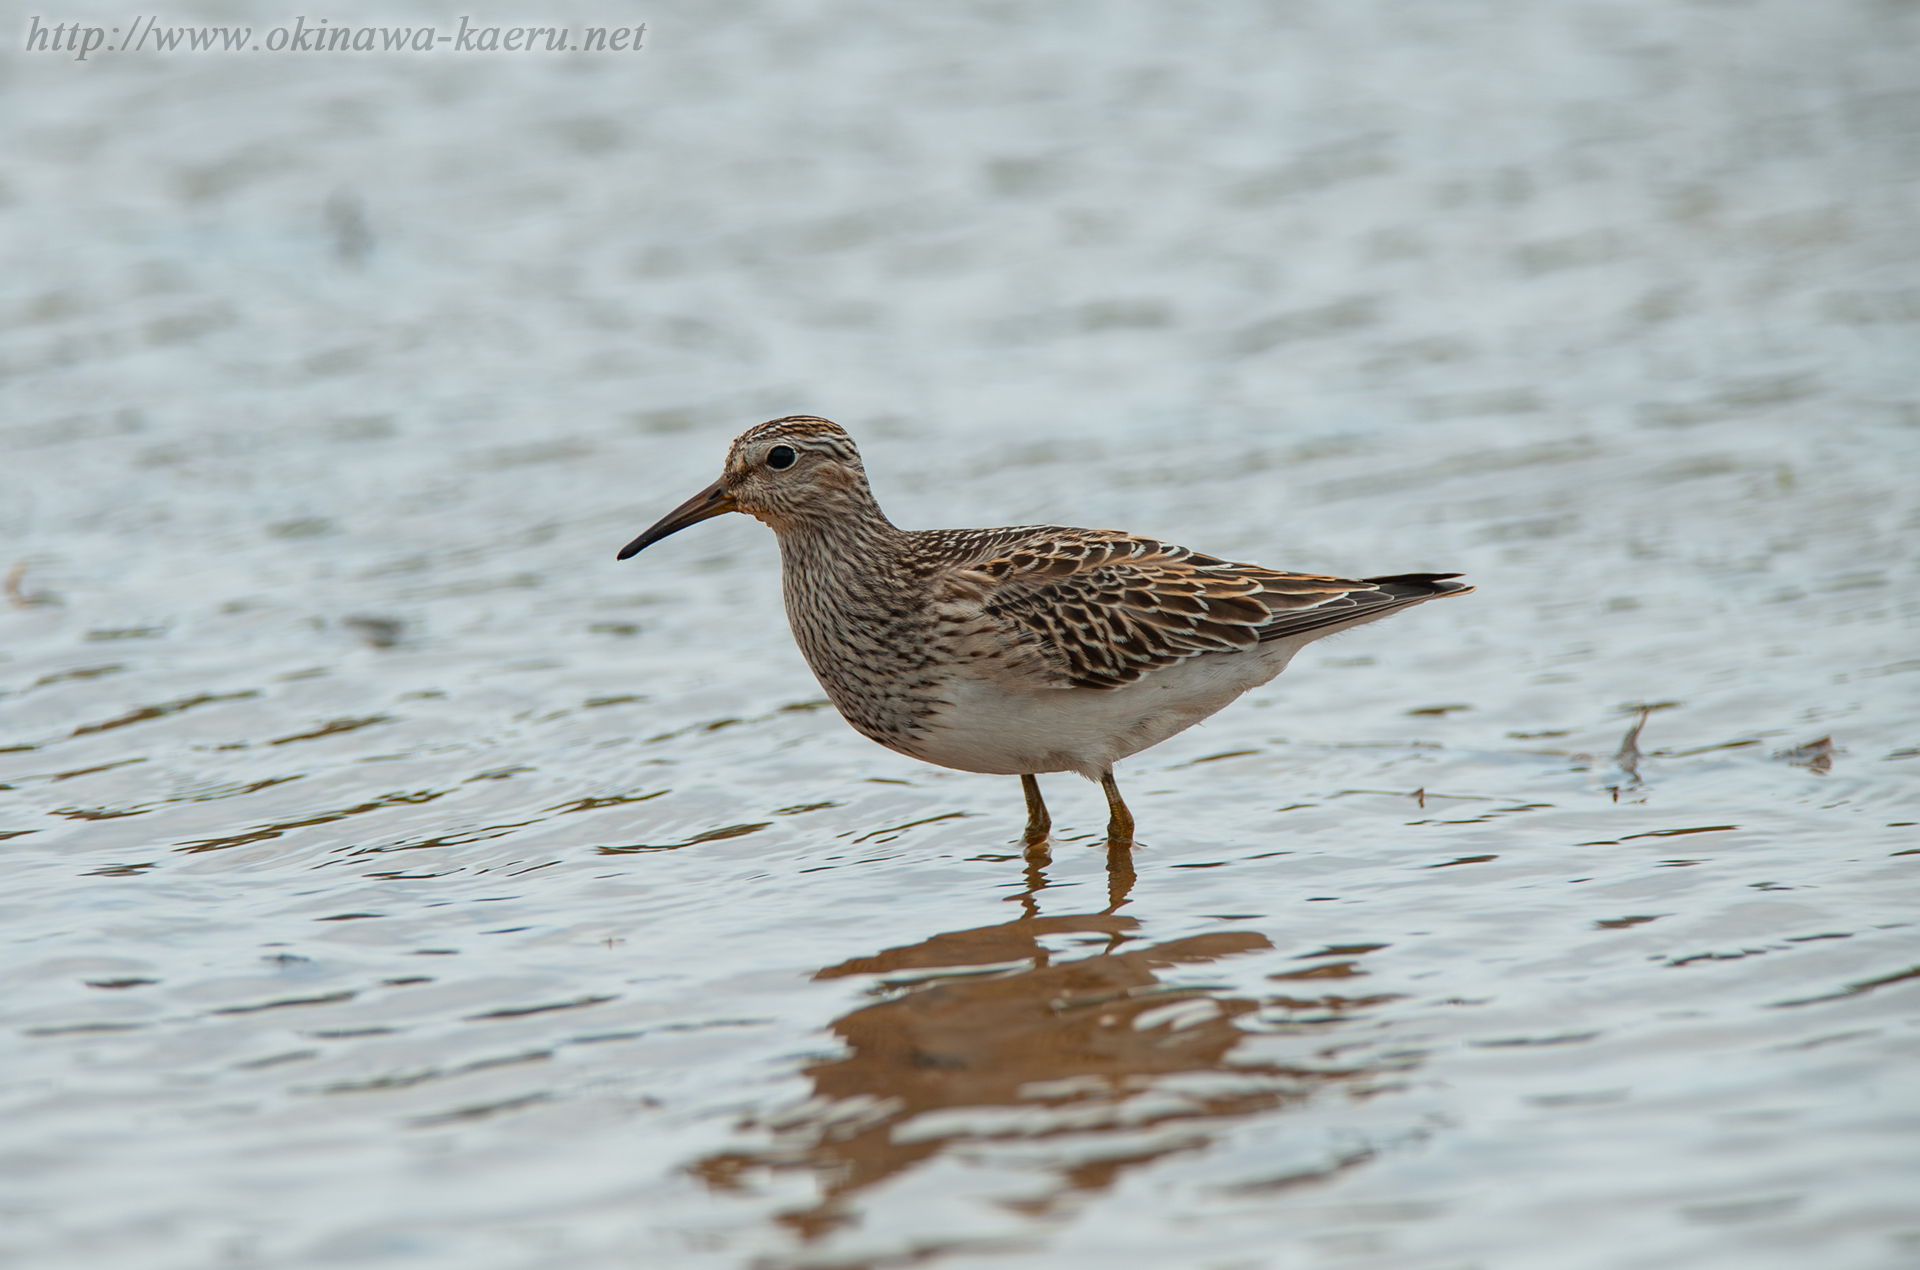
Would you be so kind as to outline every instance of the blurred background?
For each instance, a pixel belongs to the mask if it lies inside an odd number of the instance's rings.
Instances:
[[[516,1266],[1897,1267],[1920,1257],[1910,1069],[1917,1037],[1915,537],[1920,536],[1920,5],[1902,0],[1502,3],[577,3],[497,14],[354,0],[301,21],[376,28],[646,25],[639,52],[32,51],[34,22],[274,30],[297,16],[239,0],[134,15],[91,2],[41,14],[0,4],[0,849],[9,1189],[1,1247],[28,1266]],[[1460,570],[1478,592],[1312,648],[1283,679],[1123,769],[1143,847],[1123,870],[1097,852],[1098,791],[1053,777],[1056,859],[1021,859],[1014,782],[931,770],[860,740],[824,704],[784,629],[774,542],[745,517],[707,523],[616,567],[618,547],[713,477],[735,433],[788,412],[830,416],[859,439],[880,502],[903,527],[1051,523],[1125,528],[1275,567],[1355,575]]]

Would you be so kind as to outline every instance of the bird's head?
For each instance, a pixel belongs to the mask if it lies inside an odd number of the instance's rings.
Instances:
[[[839,425],[814,416],[788,416],[755,426],[734,440],[720,479],[663,518],[617,553],[623,561],[650,545],[697,522],[734,510],[751,515],[782,533],[814,520],[831,519],[854,512],[871,501],[864,469],[852,439]]]

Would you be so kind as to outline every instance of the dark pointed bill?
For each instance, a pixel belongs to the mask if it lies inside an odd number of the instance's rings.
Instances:
[[[738,509],[734,498],[721,482],[716,482],[674,510],[631,542],[618,553],[617,560],[624,561],[650,545],[695,523]]]

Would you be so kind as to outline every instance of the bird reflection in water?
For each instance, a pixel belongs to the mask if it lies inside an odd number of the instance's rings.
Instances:
[[[1106,1188],[1124,1171],[1175,1152],[1200,1149],[1229,1121],[1299,1103],[1322,1089],[1380,1074],[1367,1067],[1339,1069],[1231,1059],[1248,1034],[1234,1020],[1263,1008],[1261,1001],[1163,981],[1162,974],[1273,946],[1255,931],[1221,931],[1145,945],[1138,920],[1118,913],[1135,880],[1127,847],[1109,849],[1109,907],[1100,912],[1042,917],[1037,910],[1049,857],[1043,845],[1029,850],[1021,917],[1001,924],[952,932],[822,969],[814,979],[880,974],[877,1000],[832,1024],[849,1053],[805,1068],[814,1096],[788,1114],[742,1126],[772,1135],[769,1148],[714,1154],[691,1165],[692,1172],[718,1191],[746,1191],[762,1171],[812,1170],[819,1177],[820,1199],[778,1219],[806,1242],[858,1221],[853,1206],[860,1193],[950,1151],[1019,1153],[1011,1169],[1028,1174],[1037,1162],[1052,1176],[1043,1189],[1011,1206],[1036,1217]],[[1348,1008],[1377,1000],[1305,1002],[1276,998],[1264,1004],[1282,1011],[1313,1005],[1319,1035]],[[1088,951],[1054,952],[1065,941]]]

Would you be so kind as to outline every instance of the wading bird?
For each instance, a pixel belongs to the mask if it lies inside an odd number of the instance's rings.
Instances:
[[[1234,563],[1128,532],[1047,526],[909,531],[894,527],[875,502],[853,439],[837,424],[813,416],[788,416],[752,427],[733,442],[721,477],[619,551],[621,561],[689,525],[728,512],[746,512],[774,529],[782,552],[784,604],[797,643],[827,696],[856,731],[890,749],[933,764],[970,772],[1021,776],[1029,814],[1025,841],[1044,842],[1051,824],[1035,774],[1072,770],[1101,784],[1109,803],[1109,844],[1130,845],[1135,823],[1113,780],[1113,764],[1194,725],[1273,677],[1308,643],[1434,598],[1468,593],[1455,574],[1410,574],[1349,580]]]

